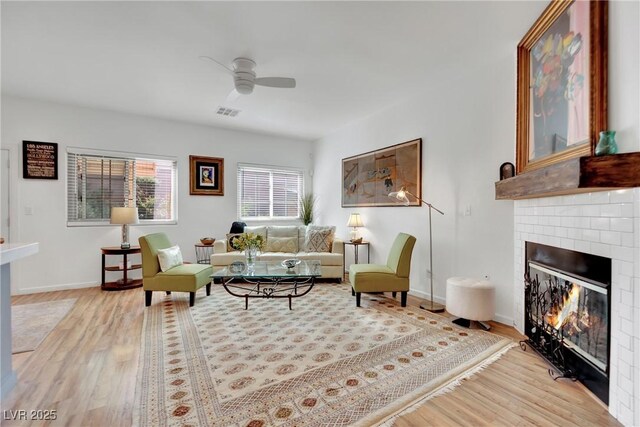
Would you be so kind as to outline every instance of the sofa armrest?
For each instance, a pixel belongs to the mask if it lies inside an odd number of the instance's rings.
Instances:
[[[220,240],[216,240],[214,243],[213,252],[214,254],[225,253],[227,252],[227,241],[226,239],[222,239]]]
[[[338,239],[334,239],[332,246],[332,253],[336,253],[343,254],[344,252],[344,243],[342,240]]]

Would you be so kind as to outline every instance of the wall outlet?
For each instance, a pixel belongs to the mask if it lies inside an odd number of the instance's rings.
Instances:
[[[464,207],[463,216],[471,216],[471,205],[467,205]]]
[[[24,214],[28,216],[33,215],[33,208],[30,206],[26,206],[24,209]]]

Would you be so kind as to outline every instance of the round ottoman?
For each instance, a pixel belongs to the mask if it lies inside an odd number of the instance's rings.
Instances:
[[[451,314],[460,318],[453,321],[455,323],[462,326],[469,327],[472,321],[477,321],[483,329],[487,330],[491,327],[482,321],[492,320],[495,313],[495,288],[489,281],[464,277],[452,277],[447,280],[446,299],[446,310]]]

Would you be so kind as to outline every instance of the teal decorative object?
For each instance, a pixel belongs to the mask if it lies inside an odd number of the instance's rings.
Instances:
[[[616,131],[601,131],[600,134],[600,138],[598,143],[595,149],[595,155],[599,156],[617,154],[618,150],[617,144],[615,140]]]

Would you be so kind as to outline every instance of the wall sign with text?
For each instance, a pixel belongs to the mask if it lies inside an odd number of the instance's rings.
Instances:
[[[23,179],[49,179],[58,180],[58,144],[56,143],[29,141],[23,141]]]

